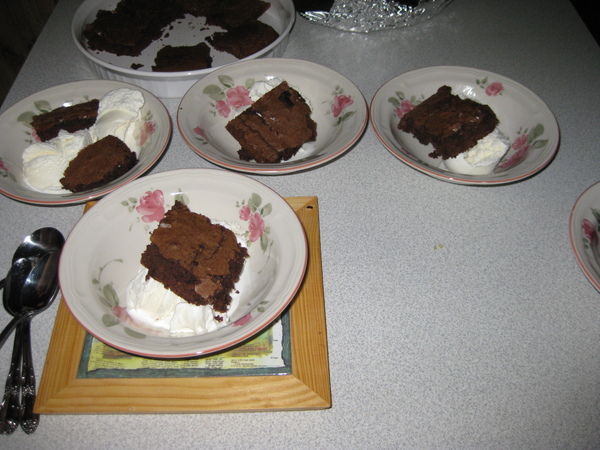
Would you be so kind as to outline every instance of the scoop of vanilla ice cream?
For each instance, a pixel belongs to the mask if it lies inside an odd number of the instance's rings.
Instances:
[[[90,129],[95,135],[98,141],[109,135],[112,135],[117,137],[127,144],[130,150],[138,154],[140,149],[139,143],[140,129],[141,109],[145,103],[143,95],[140,91],[126,88],[121,88],[112,91],[105,95],[99,102],[98,115],[96,122]]]
[[[262,81],[255,82],[253,86],[250,91],[249,95],[252,101],[256,101],[264,95],[271,90],[276,87],[284,81],[282,78],[277,77],[273,77],[273,78]]]
[[[128,313],[135,323],[152,329],[168,332],[174,336],[197,335],[213,331],[229,322],[228,314],[218,313],[223,320],[217,321],[212,307],[208,305],[204,306],[192,305],[166,288],[159,282],[150,277],[146,268],[142,266],[127,287],[126,306]],[[232,302],[229,312],[236,308]]]
[[[109,135],[113,135],[125,142],[130,149],[138,155],[140,148],[141,109],[145,103],[143,95],[140,91],[126,88],[120,88],[109,92],[99,101],[98,116],[95,124],[88,129],[70,133],[64,130],[60,131],[57,137],[45,142],[34,143],[25,149],[22,157],[24,178],[30,186],[40,191],[50,193],[69,193],[60,185],[60,180],[69,164],[77,155],[80,150]]]
[[[457,157],[444,160],[444,164],[449,171],[461,174],[471,174],[475,175],[490,174],[508,150],[510,145],[507,137],[497,129],[491,133],[479,140],[475,146],[467,151],[460,154]]]
[[[71,134],[61,129],[58,136],[46,142],[35,143],[26,148],[23,154],[23,173],[25,178],[30,185],[38,190],[47,191],[65,191],[60,182],[69,163],[77,154],[79,150],[93,143],[94,139],[89,130],[81,130]]]

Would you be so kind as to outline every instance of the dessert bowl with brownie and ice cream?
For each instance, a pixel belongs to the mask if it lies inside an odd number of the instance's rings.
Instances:
[[[391,79],[378,90],[371,103],[370,114],[374,129],[380,141],[394,156],[415,169],[441,180],[458,184],[493,185],[510,183],[530,177],[548,165],[559,148],[559,130],[556,120],[549,108],[537,95],[524,86],[504,76],[483,70],[463,67],[440,66],[415,70]]]
[[[0,192],[15,200],[37,204],[54,205],[80,203],[100,197],[147,172],[156,162],[165,150],[171,134],[172,128],[167,110],[157,98],[144,89],[122,82],[106,80],[86,80],[52,87],[20,101],[5,111],[0,117],[0,129],[4,141],[0,153]]]
[[[194,356],[221,350],[253,336],[276,319],[293,299],[303,280],[308,256],[306,236],[296,213],[283,198],[266,186],[245,176],[228,171],[211,169],[182,169],[152,175],[138,179],[109,194],[92,207],[76,225],[68,238],[61,256],[59,275],[61,291],[68,307],[75,317],[88,332],[105,343],[123,351],[150,357],[171,358]]]
[[[331,162],[351,149],[361,136],[367,124],[368,114],[367,105],[361,92],[349,79],[331,69],[306,61],[281,58],[268,58],[261,60],[240,62],[221,69],[198,81],[183,97],[178,109],[177,124],[184,139],[191,149],[207,160],[222,167],[248,173],[271,175],[285,174],[310,169]]]

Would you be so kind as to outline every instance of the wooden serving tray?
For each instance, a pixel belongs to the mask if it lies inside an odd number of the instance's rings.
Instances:
[[[35,412],[43,414],[131,413],[199,413],[323,409],[331,407],[331,399],[321,258],[318,201],[316,197],[291,197],[285,199],[296,212],[304,227],[308,239],[309,259],[305,279],[290,307],[290,323],[292,362],[292,373],[288,375],[205,377],[181,378],[77,378],[86,332],[72,315],[61,298],[35,406]]]

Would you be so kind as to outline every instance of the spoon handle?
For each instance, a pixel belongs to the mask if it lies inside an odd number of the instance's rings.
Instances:
[[[5,387],[4,395],[0,409],[0,434],[12,434],[18,426],[21,414],[20,401],[21,374],[22,352],[22,327],[18,327],[15,338],[11,363]]]
[[[23,358],[22,369],[22,376],[23,384],[21,388],[21,402],[22,414],[20,422],[22,430],[27,434],[31,434],[36,430],[39,423],[40,416],[33,411],[36,398],[36,384],[31,347],[30,325],[32,316],[29,316],[21,325],[23,334],[22,351]]]
[[[2,347],[12,332],[19,323],[25,318],[26,314],[22,313],[16,315],[2,331],[0,334],[0,349]]]

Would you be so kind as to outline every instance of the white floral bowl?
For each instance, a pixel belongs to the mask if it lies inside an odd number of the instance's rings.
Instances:
[[[600,291],[600,246],[599,242],[600,226],[600,182],[591,186],[583,192],[576,202],[570,215],[569,232],[571,245],[577,261],[584,274],[594,286],[594,287]]]
[[[171,120],[165,107],[154,95],[142,88],[118,81],[100,80],[85,80],[56,86],[39,92],[20,101],[5,111],[0,117],[0,134],[2,138],[0,149],[0,192],[9,197],[22,202],[44,205],[59,205],[81,203],[101,197],[146,173],[156,163],[167,147],[172,131]],[[141,111],[143,123],[140,138],[141,150],[138,155],[138,163],[126,174],[103,186],[87,191],[76,193],[53,194],[41,192],[34,189],[24,180],[22,156],[23,152],[36,138],[30,123],[33,116],[63,106],[67,106],[100,98],[111,91],[120,88],[138,89],[143,94],[145,103]]]
[[[554,157],[559,145],[559,128],[554,116],[546,104],[534,93],[519,83],[498,74],[474,68],[441,66],[420,69],[403,74],[390,80],[379,89],[371,102],[370,115],[375,132],[382,143],[393,155],[408,165],[426,174],[441,180],[458,184],[479,185],[496,185],[510,183],[527,178],[542,170]],[[452,93],[490,106],[500,121],[498,129],[509,138],[511,148],[490,175],[463,175],[446,170],[441,158],[434,159],[429,156],[434,147],[420,144],[413,136],[398,129],[397,126],[402,116],[419,103],[432,95],[443,85],[451,86]]]
[[[347,78],[331,69],[307,61],[279,58],[273,58],[236,63],[214,72],[196,83],[184,96],[178,109],[177,124],[185,141],[194,151],[207,160],[222,167],[248,173],[267,175],[283,174],[309,169],[329,162],[347,152],[361,136],[368,122],[368,110],[366,102],[360,90]],[[307,143],[290,160],[272,164],[241,160],[238,155],[240,145],[224,127],[234,117],[235,113],[252,103],[249,92],[256,82],[267,81],[275,78],[283,79],[303,96],[312,109],[311,117],[317,123],[317,137],[315,142]]]
[[[71,312],[88,332],[114,348],[142,356],[166,358],[179,358],[205,354],[221,350],[247,339],[259,332],[279,316],[293,299],[303,279],[307,262],[307,242],[303,228],[296,214],[283,198],[264,185],[243,175],[217,169],[185,169],[154,174],[135,181],[115,191],[100,201],[83,216],[68,237],[61,255],[59,277],[62,294]],[[184,201],[193,212],[202,213],[214,221],[228,223],[243,229],[249,254],[240,281],[236,286],[239,291],[239,305],[231,315],[229,324],[212,332],[196,336],[180,337],[163,336],[134,324],[125,308],[127,286],[140,267],[140,257],[149,242],[150,233],[176,200]]]
[[[220,67],[239,61],[232,55],[222,52],[212,51],[213,67],[206,69],[181,72],[152,72],[151,70],[157,51],[165,45],[181,46],[194,45],[221,29],[213,26],[206,26],[203,18],[194,18],[188,15],[186,20],[175,21],[162,37],[146,48],[139,57],[122,56],[90,50],[83,35],[86,24],[93,22],[99,10],[113,10],[120,0],[85,0],[76,12],[72,21],[71,30],[72,38],[77,48],[86,58],[91,68],[99,78],[124,81],[138,85],[152,92],[160,98],[181,98],[196,81]],[[289,34],[295,22],[295,8],[292,0],[264,0],[272,4],[269,9],[258,19],[271,26],[279,34],[279,38],[261,50],[243,59],[248,60],[269,57],[278,57],[283,54],[289,40]],[[143,66],[135,71],[130,67],[135,64]]]

